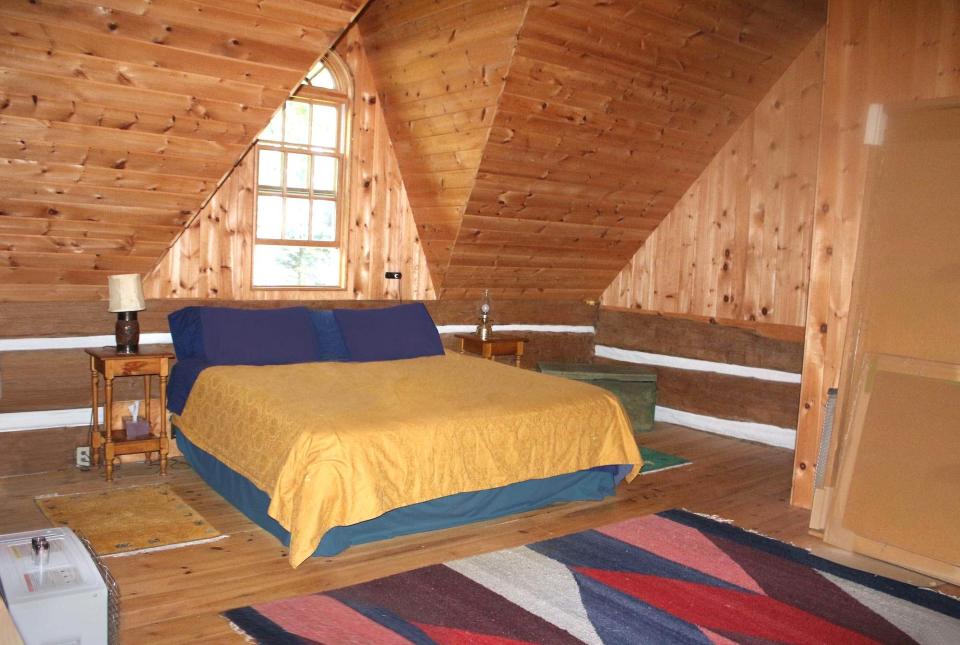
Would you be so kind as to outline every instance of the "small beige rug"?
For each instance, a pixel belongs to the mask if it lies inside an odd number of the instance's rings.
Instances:
[[[94,550],[101,556],[170,549],[227,537],[211,525],[194,509],[171,489],[168,484],[148,486],[108,489],[100,492],[40,497],[34,499],[44,514],[57,526],[66,526],[83,535],[91,544]]]

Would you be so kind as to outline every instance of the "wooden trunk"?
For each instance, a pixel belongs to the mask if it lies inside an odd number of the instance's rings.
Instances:
[[[538,370],[543,373],[576,380],[587,381],[614,393],[620,400],[631,421],[635,433],[647,432],[653,429],[657,389],[657,376],[654,370],[641,367],[630,366],[567,363],[538,363]]]

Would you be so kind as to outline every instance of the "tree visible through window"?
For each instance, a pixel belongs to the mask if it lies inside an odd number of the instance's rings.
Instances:
[[[348,123],[349,85],[346,70],[334,54],[329,54],[313,68],[295,95],[285,103],[261,134],[257,146],[257,191],[255,237],[253,253],[253,287],[342,287],[341,221],[344,204],[344,170]]]

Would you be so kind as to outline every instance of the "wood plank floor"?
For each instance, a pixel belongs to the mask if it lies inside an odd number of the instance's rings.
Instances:
[[[539,511],[457,528],[356,547],[336,557],[313,559],[295,570],[287,564],[285,548],[271,536],[253,524],[204,484],[184,462],[175,460],[165,481],[229,538],[205,545],[105,560],[121,587],[122,643],[243,642],[219,615],[219,611],[251,603],[329,589],[478,553],[511,547],[671,508],[683,508],[729,518],[738,525],[801,546],[813,546],[818,540],[806,534],[808,512],[788,506],[793,452],[660,423],[655,431],[642,436],[641,444],[692,459],[693,465],[640,477],[620,489],[616,497],[600,502],[566,504]],[[0,479],[4,507],[0,517],[0,534],[43,527],[49,525],[32,500],[36,495],[99,490],[107,486],[100,473],[67,470]],[[158,482],[156,467],[130,463],[118,469],[114,486],[127,486]]]

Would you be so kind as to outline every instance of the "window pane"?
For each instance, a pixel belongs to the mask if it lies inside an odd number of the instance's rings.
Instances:
[[[263,131],[260,136],[260,139],[275,141],[283,141],[282,130],[283,114],[284,110],[280,109],[273,117],[268,125]]]
[[[308,199],[292,198],[288,197],[286,203],[286,216],[284,224],[284,239],[299,240],[306,240],[308,235],[308,229],[310,214],[310,204]]]
[[[339,249],[272,245],[255,245],[253,281],[255,286],[339,286],[340,260]]]
[[[286,127],[284,141],[289,143],[304,144],[308,144],[309,133],[310,125],[309,121],[310,109],[310,104],[299,101],[287,101],[285,110],[286,118],[285,125]]]
[[[314,165],[313,172],[313,190],[316,192],[324,192],[332,194],[336,194],[338,176],[337,169],[337,159],[333,157],[321,156],[314,156],[313,161]]]
[[[337,142],[338,114],[338,108],[330,105],[313,104],[313,130],[312,145],[336,150]]]
[[[313,220],[312,239],[315,241],[336,241],[336,202],[329,200],[313,200]]]
[[[282,186],[282,176],[281,169],[282,153],[278,151],[261,149],[259,150],[258,169],[258,184],[262,185],[278,187]]]
[[[283,201],[282,197],[276,196],[258,195],[257,210],[257,237],[267,239],[281,239],[281,234]]]
[[[330,89],[337,89],[336,82],[330,71],[321,62],[318,67],[311,71],[309,84],[316,87],[320,87]]]
[[[306,190],[309,186],[309,156],[304,154],[287,153],[287,189],[301,189]]]

